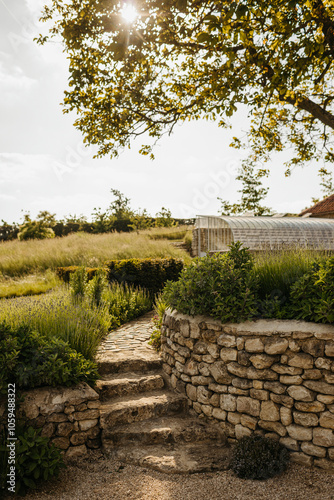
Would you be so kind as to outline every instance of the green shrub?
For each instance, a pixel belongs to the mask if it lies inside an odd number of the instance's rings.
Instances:
[[[69,280],[70,287],[72,294],[75,298],[83,298],[85,295],[87,287],[88,280],[87,275],[87,273],[84,267],[79,267],[75,272],[70,275],[70,282]]]
[[[61,468],[65,467],[61,453],[53,444],[49,444],[49,439],[40,435],[41,429],[37,430],[30,427],[18,432],[18,440],[16,446],[16,493],[23,495],[30,489],[35,489],[41,481],[45,481],[54,476],[57,477]]]
[[[253,434],[253,435],[244,437],[239,440],[234,447],[231,462],[231,468],[238,477],[248,479],[262,480],[270,478],[276,475],[280,474],[286,470],[289,462],[289,454],[288,450],[276,441]]]
[[[179,280],[174,283],[170,282],[166,285],[163,296],[168,305],[183,313],[192,315],[201,314],[213,316],[223,322],[244,321],[255,316],[257,312],[257,282],[252,273],[252,259],[247,249],[242,249],[240,243],[231,246],[231,251],[225,254],[217,254],[196,259],[182,271]]]
[[[0,358],[1,362],[0,389],[4,390],[9,380],[20,388],[27,387],[52,386],[61,385],[70,386],[82,381],[92,384],[98,379],[97,366],[93,361],[86,360],[81,354],[70,348],[66,342],[55,338],[49,340],[26,325],[21,325],[16,328],[11,327],[5,323],[0,323]]]
[[[56,269],[56,273],[59,278],[66,283],[69,283],[72,275],[74,273],[81,267],[79,266],[68,266],[66,267],[59,267]],[[87,278],[89,282],[95,275],[99,270],[101,268],[87,268],[86,266],[85,270],[87,274]]]
[[[161,347],[161,330],[163,318],[167,305],[160,293],[155,299],[154,308],[154,315],[152,319],[153,326],[153,330],[151,334],[149,344],[153,346],[158,352]]]
[[[108,287],[108,282],[106,277],[106,273],[103,269],[99,269],[95,275],[90,281],[87,285],[86,292],[87,290],[87,294],[96,306],[100,306],[103,301],[103,297]]]
[[[177,259],[172,258],[168,259],[135,259],[113,260],[106,263],[108,270],[108,277],[109,281],[124,282],[147,289],[153,295],[161,291],[165,284],[168,280],[173,281],[177,280],[183,268],[184,264],[182,259]]]
[[[112,283],[104,295],[104,299],[108,307],[110,315],[112,328],[116,328],[125,323],[134,319],[151,310],[152,306],[152,300],[147,291],[127,284]]]
[[[327,261],[314,264],[312,269],[293,284],[291,288],[291,303],[289,313],[291,317],[304,320],[325,323],[334,323],[334,257],[330,257]]]

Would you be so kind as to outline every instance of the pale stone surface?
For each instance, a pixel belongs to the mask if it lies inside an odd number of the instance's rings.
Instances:
[[[247,379],[235,378],[233,378],[232,383],[233,386],[242,389],[250,389],[252,386],[253,388],[253,382]]]
[[[210,376],[210,365],[208,363],[202,362],[198,364],[198,366],[200,374],[204,376]]]
[[[318,425],[319,420],[317,415],[313,413],[306,413],[293,411],[293,416],[295,424],[304,426],[305,427],[314,427]]]
[[[290,366],[297,367],[305,369],[313,368],[314,361],[312,356],[308,354],[302,353],[296,353],[289,359],[288,364]]]
[[[279,441],[281,444],[290,450],[295,451],[299,451],[299,445],[297,441],[296,440],[289,437],[281,437]]]
[[[287,339],[281,338],[273,338],[271,339],[267,339],[265,346],[265,353],[273,355],[278,354],[282,354],[287,350],[289,343]]]
[[[290,437],[299,441],[311,441],[312,439],[312,428],[307,428],[297,425],[292,424],[286,427],[288,433]]]
[[[301,444],[301,448],[303,452],[309,455],[310,455],[322,458],[326,456],[326,448],[316,446],[309,442],[304,442]]]
[[[281,406],[280,409],[280,420],[283,425],[286,426],[290,425],[292,422],[292,413],[290,408],[287,408],[283,406]]]
[[[208,389],[213,391],[219,394],[223,394],[228,392],[228,386],[226,385],[222,385],[214,383],[210,383],[208,386]]]
[[[317,400],[325,404],[331,405],[330,404],[334,403],[334,396],[319,394],[317,396]]]
[[[197,401],[197,388],[194,386],[190,384],[187,384],[186,387],[186,393],[190,400],[195,401]]]
[[[222,348],[220,352],[220,358],[226,363],[230,361],[236,361],[238,352],[236,349],[228,348]]]
[[[259,390],[263,389],[264,385],[264,382],[262,381],[257,380],[253,380],[253,388],[255,389],[259,389]]]
[[[245,436],[248,436],[252,434],[252,430],[239,424],[238,423],[235,427],[235,433],[236,439],[240,439]]]
[[[79,427],[81,431],[86,431],[93,427],[94,427],[98,424],[98,420],[97,418],[95,419],[91,419],[83,420],[79,421]]]
[[[247,339],[245,342],[245,350],[251,353],[260,353],[264,351],[264,345],[261,339],[259,338],[255,338],[251,339]]]
[[[300,385],[303,383],[303,379],[298,375],[293,376],[285,375],[281,375],[279,379],[280,381],[280,383],[288,385]]]
[[[289,395],[290,396],[294,399],[298,401],[302,401],[309,402],[314,400],[313,396],[310,390],[302,386],[294,386],[294,385],[287,388],[287,391]]]
[[[241,414],[236,412],[228,412],[227,417],[227,421],[234,425],[240,424],[241,420]]]
[[[210,371],[212,376],[217,383],[222,384],[229,384],[232,382],[232,378],[230,374],[228,373],[227,368],[224,362],[222,361],[217,361],[211,365],[210,366]]]
[[[208,344],[207,348],[210,355],[215,359],[219,358],[220,353],[220,349],[219,349],[218,345],[214,344]]]
[[[210,377],[200,376],[202,375],[198,376],[192,376],[191,379],[191,383],[196,386],[203,385],[207,385],[215,381],[214,380],[212,377]]]
[[[202,404],[202,411],[207,417],[211,417],[213,412],[213,410],[212,406],[208,405]]]
[[[325,405],[319,401],[314,401],[309,403],[305,402],[296,402],[295,404],[295,408],[300,411],[305,412],[321,412],[325,409]]]
[[[334,357],[334,342],[327,342],[325,348],[325,352],[326,356],[333,357]]]
[[[264,389],[275,393],[276,394],[284,394],[286,389],[286,387],[280,383],[278,382],[266,382],[268,381],[264,382]]]
[[[304,352],[309,354],[316,358],[321,357],[324,355],[324,350],[325,342],[321,340],[315,339],[308,339],[302,343],[302,349]]]
[[[259,416],[260,414],[260,402],[257,400],[253,400],[252,398],[239,396],[237,400],[237,411],[241,413],[246,413],[253,416]]]
[[[226,419],[226,415],[227,415],[226,411],[225,411],[220,408],[214,408],[212,414],[213,417],[219,420],[225,421]]]
[[[313,459],[312,457],[301,452],[293,452],[293,450],[290,454],[290,460],[293,462],[310,467],[311,467],[313,463]]]
[[[257,426],[257,423],[258,419],[249,415],[245,414],[242,414],[241,417],[241,424],[245,427],[247,427],[253,430],[255,430]]]
[[[216,393],[214,393],[210,398],[208,403],[214,407],[219,407],[220,405],[220,395]]]
[[[207,345],[205,342],[201,341],[197,341],[194,346],[193,351],[196,354],[207,354]]]
[[[194,376],[198,375],[199,372],[198,367],[198,363],[192,360],[188,360],[185,365],[183,369],[183,372],[188,375],[190,376]]]
[[[322,373],[320,370],[316,369],[306,369],[308,370],[304,370],[302,377],[305,380],[317,380],[322,378]]]
[[[280,436],[282,437],[286,436],[287,432],[286,428],[280,423],[279,422],[275,422],[259,420],[258,423],[259,427],[263,429],[268,430],[274,432]]]
[[[303,370],[304,369],[295,367],[278,364],[275,364],[270,368],[274,371],[280,374],[293,375],[299,375],[303,373]]]
[[[331,385],[325,382],[319,381],[314,381],[310,380],[312,381],[305,381],[304,384],[306,387],[316,392],[329,395],[334,395],[334,385]]]
[[[64,422],[68,421],[70,416],[68,416],[62,413],[56,413],[49,415],[47,418],[48,422],[56,422],[54,423]]]
[[[263,401],[261,404],[260,418],[261,420],[270,421],[279,421],[280,417],[279,407],[272,401]]]
[[[315,364],[316,368],[321,369],[323,369],[330,370],[331,366],[331,361],[325,358],[318,358],[315,360]]]
[[[293,352],[298,352],[302,349],[301,348],[299,344],[296,340],[292,339],[290,340],[289,341],[289,349]]]
[[[250,360],[253,365],[256,369],[261,369],[270,368],[276,360],[273,357],[266,354],[255,354],[250,357]]]
[[[269,398],[269,392],[265,390],[257,389],[251,389],[250,391],[250,395],[252,398],[264,401],[267,401]]]
[[[239,337],[236,339],[237,349],[240,350],[244,349],[245,341],[245,339],[241,337]]]
[[[207,387],[202,386],[198,386],[197,389],[197,401],[201,403],[206,405],[209,404],[209,400],[212,394],[213,393],[205,388]]]
[[[74,430],[74,426],[73,423],[68,422],[64,422],[57,425],[57,435],[66,437]]]
[[[330,412],[325,412],[321,414],[319,422],[321,427],[332,429],[334,429],[334,414]]]
[[[283,395],[279,395],[271,393],[270,395],[270,399],[279,404],[281,404],[288,408],[290,408],[293,406],[294,402],[293,398],[289,397],[291,396]]]
[[[85,445],[80,445],[82,446],[73,446],[69,448],[65,454],[66,459],[71,460],[72,460],[85,456],[87,453],[87,449]]]
[[[229,386],[228,391],[229,393],[239,395],[249,396],[249,390],[246,390],[231,386]]]
[[[325,381],[330,384],[334,384],[334,373],[326,373],[325,371],[324,375]]]
[[[331,429],[318,428],[314,428],[313,431],[313,444],[326,447],[333,447],[334,445],[334,435]]]
[[[218,336],[217,343],[218,345],[224,347],[235,347],[236,345],[236,340],[235,336],[225,334]]]
[[[220,406],[222,410],[230,411],[234,412],[236,410],[237,406],[237,399],[235,396],[228,394],[222,394],[220,397]]]

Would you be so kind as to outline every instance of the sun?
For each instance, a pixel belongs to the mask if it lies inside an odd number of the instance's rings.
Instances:
[[[132,4],[128,3],[127,2],[121,10],[121,14],[124,20],[128,23],[133,23],[137,17],[138,15],[138,13],[136,9]]]

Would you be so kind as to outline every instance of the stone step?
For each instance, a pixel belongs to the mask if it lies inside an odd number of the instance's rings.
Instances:
[[[209,472],[212,471],[220,471],[229,469],[231,450],[228,446],[213,443],[209,444],[182,444],[170,444],[150,446],[120,448],[116,448],[110,453],[110,457],[126,463],[133,464],[170,474]],[[222,498],[224,497],[222,491]]]
[[[105,401],[112,398],[149,391],[152,391],[160,389],[164,387],[164,380],[161,374],[153,374],[143,375],[139,373],[128,373],[124,374],[119,374],[106,376],[96,382],[96,389],[100,396],[100,401]]]
[[[112,451],[115,447],[124,446],[137,446],[173,443],[187,443],[194,442],[199,443],[212,442],[218,444],[226,444],[226,435],[219,425],[209,424],[197,418],[181,415],[183,416],[170,417],[166,416],[148,421],[147,420],[125,425],[105,429],[102,434],[103,451],[107,454]]]
[[[112,401],[103,402],[100,408],[100,424],[102,429],[106,429],[115,426],[159,417],[163,415],[174,415],[188,411],[188,402],[185,396],[167,391],[163,392],[159,391],[155,391],[144,395],[127,396],[116,399]]]
[[[125,352],[117,355],[109,352],[100,354],[97,357],[98,370],[101,376],[106,375],[119,373],[136,372],[147,373],[156,370],[161,369],[162,361],[159,355],[153,350],[139,354],[135,353],[130,353]]]

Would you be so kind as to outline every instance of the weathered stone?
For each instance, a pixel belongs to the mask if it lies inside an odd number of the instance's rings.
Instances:
[[[289,384],[298,385],[302,384],[303,380],[299,375],[293,376],[285,375],[281,375],[279,379],[282,384],[291,385]]]
[[[292,462],[311,467],[313,462],[313,458],[312,457],[301,452],[291,452],[290,455],[290,459]]]
[[[255,430],[257,426],[257,418],[251,416],[246,414],[242,414],[241,417],[241,424],[244,426],[249,428],[250,429]]]
[[[183,382],[190,383],[191,381],[191,377],[182,373],[180,377],[180,378]]]
[[[99,427],[98,425],[94,427],[89,429],[86,433],[87,437],[91,439],[93,439],[100,435],[100,431],[101,432]]]
[[[334,429],[334,414],[330,412],[325,412],[320,415],[320,419],[319,423],[321,427],[332,429]]]
[[[46,417],[42,415],[39,415],[38,417],[31,421],[30,421],[32,426],[35,428],[40,428],[44,426],[46,422]]]
[[[197,388],[194,386],[190,384],[187,384],[186,387],[186,393],[189,399],[193,401],[197,401]]]
[[[334,342],[327,342],[325,348],[325,352],[326,356],[333,357],[334,357]]]
[[[296,440],[289,437],[283,437],[279,439],[280,444],[281,444],[290,450],[294,451],[298,451],[299,449],[299,445],[297,441]]]
[[[270,368],[273,364],[275,362],[275,358],[266,354],[261,353],[263,354],[256,354],[251,356],[250,359],[251,362],[256,369],[261,369]]]
[[[87,453],[87,449],[85,445],[80,445],[82,446],[71,446],[67,451],[65,454],[66,459],[70,461],[73,460],[80,458],[86,455]]]
[[[41,434],[42,438],[43,437],[51,438],[55,433],[55,429],[56,427],[54,423],[47,423],[47,425],[46,423],[42,429]]]
[[[262,381],[257,380],[253,380],[253,388],[256,389],[263,389],[264,385],[264,382]]]
[[[228,373],[228,369],[223,361],[217,361],[211,365],[210,366],[210,371],[212,376],[217,383],[222,384],[229,384],[232,382],[232,378],[230,374]]]
[[[305,427],[313,427],[318,425],[318,416],[313,413],[309,413],[299,412],[293,411],[293,416],[295,424],[304,426]]]
[[[209,354],[210,355],[215,359],[219,358],[220,352],[220,348],[215,344],[208,344],[207,347]]]
[[[250,392],[250,396],[255,399],[262,400],[260,401],[265,401],[269,400],[269,392],[265,390],[257,389],[251,389]]]
[[[320,370],[316,369],[307,369],[309,370],[304,370],[302,377],[305,380],[318,380],[322,378],[322,374]]]
[[[251,354],[243,350],[239,351],[238,350],[237,360],[239,365],[240,365],[247,367],[251,365],[250,359],[251,355]]]
[[[193,352],[196,354],[201,354],[199,355],[207,354],[207,345],[205,342],[201,341],[197,341],[195,345],[194,344]]]
[[[308,380],[304,382],[304,385],[308,388],[316,392],[329,395],[334,395],[334,386],[322,381],[308,381]]]
[[[236,410],[237,406],[237,399],[235,396],[228,394],[221,394],[220,397],[220,406],[222,410],[230,411],[234,412]]]
[[[253,386],[253,382],[247,379],[235,378],[233,378],[232,383],[233,386],[242,389],[248,389],[252,387]]]
[[[314,401],[309,403],[305,402],[296,402],[295,404],[295,408],[300,411],[305,412],[321,412],[325,409],[325,405],[322,403],[318,401]]]
[[[89,409],[91,410],[80,411],[82,412],[77,412],[73,413],[74,418],[79,421],[81,420],[85,420],[99,418],[100,414],[99,410],[95,409]]]
[[[213,412],[213,410],[212,406],[208,405],[202,404],[202,411],[207,417],[211,417]]]
[[[228,386],[226,385],[220,385],[215,383],[211,383],[208,385],[208,389],[219,394],[223,394],[228,392]]]
[[[220,407],[220,395],[216,393],[214,393],[210,398],[208,403],[214,407]]]
[[[274,371],[280,374],[293,375],[298,375],[302,374],[303,371],[302,368],[300,368],[288,366],[277,364],[275,364],[270,368]]]
[[[184,372],[184,365],[185,359],[182,363],[178,361],[175,362],[175,368],[179,373],[180,374]],[[176,358],[177,354],[174,355],[175,359],[178,359]]]
[[[251,339],[247,339],[245,342],[245,350],[250,353],[260,353],[264,351],[264,345],[261,339],[259,338],[255,338]]]
[[[328,384],[333,384],[334,386],[334,373],[330,373],[324,372],[324,376],[325,382],[330,383]]]
[[[291,409],[281,406],[280,409],[280,420],[283,425],[286,426],[290,425],[292,422],[292,414]]]
[[[292,337],[294,338],[292,339],[304,340],[313,336],[312,333],[308,332],[293,332]]]
[[[302,368],[304,369],[308,369],[313,368],[313,364],[314,362],[312,356],[308,354],[300,353],[295,353],[288,361],[288,365],[290,366]]]
[[[191,383],[196,386],[203,385],[207,385],[213,382],[215,380],[211,377],[197,376],[192,376],[191,379]]]
[[[330,404],[334,403],[334,396],[319,394],[317,396],[317,400],[325,404],[331,405]]]
[[[312,439],[312,428],[308,428],[292,424],[286,427],[288,433],[290,437],[299,441],[311,441]]]
[[[56,447],[60,449],[65,450],[70,446],[70,442],[68,438],[66,437],[57,437],[53,439],[51,441]]]
[[[97,449],[101,447],[101,440],[100,438],[96,438],[94,439],[87,439],[86,444],[87,447],[91,449]]]
[[[287,350],[289,344],[287,339],[281,338],[270,338],[266,340],[266,341],[264,349],[266,353],[271,355],[282,354]]]
[[[184,338],[183,341],[184,346],[189,348],[192,352],[193,351],[194,343],[195,345],[195,340],[191,338]]]
[[[319,358],[315,360],[315,364],[316,368],[321,369],[330,370],[331,366],[331,361],[325,358]]]
[[[249,396],[249,390],[240,389],[236,387],[230,386],[229,385],[228,392],[232,394],[239,395]]]
[[[236,361],[238,352],[236,349],[228,348],[222,348],[220,352],[220,358],[226,363],[230,361]]]
[[[216,332],[214,330],[210,329],[209,330],[205,330],[202,334],[202,338],[205,342],[210,343],[215,343],[217,338]]]
[[[215,360],[215,358],[209,354],[205,355],[202,355],[202,361],[206,362],[207,363],[213,363]]]
[[[240,424],[241,420],[241,414],[236,412],[228,412],[227,417],[227,421],[234,425]]]
[[[180,320],[179,324],[180,332],[183,337],[189,337],[190,333],[190,329],[189,322],[190,321],[182,319],[184,320]]]
[[[272,401],[263,401],[261,404],[260,419],[266,421],[279,421],[280,417],[279,407]]]
[[[82,411],[87,409],[87,405],[86,403],[82,403],[75,406],[75,411]]]
[[[184,366],[183,370],[183,374],[184,373],[190,376],[194,376],[198,375],[199,372],[198,367],[198,363],[192,360],[188,360]]]
[[[183,372],[183,366],[185,362],[185,358],[181,356],[176,352],[174,355],[174,357],[176,361],[175,365],[180,372]],[[180,367],[180,362],[181,364],[181,370]]]
[[[56,413],[49,415],[47,418],[48,422],[53,422],[57,423],[61,422],[65,422],[69,420],[69,416],[66,415],[62,413]]]
[[[218,345],[224,347],[235,347],[236,345],[236,340],[235,336],[225,334],[218,336],[217,343]]]
[[[323,458],[314,458],[314,466],[317,467],[321,468],[330,472],[334,472],[334,466],[333,462]]]
[[[207,390],[206,387],[202,386],[198,386],[197,389],[197,401],[205,405],[209,404],[209,400],[212,394],[212,392]]]
[[[264,436],[265,438],[270,439],[275,441],[279,441],[280,437],[279,435],[278,435],[274,432],[268,432],[270,433],[265,433]]]
[[[279,422],[275,422],[259,420],[258,423],[259,427],[263,429],[268,430],[274,432],[280,436],[283,437],[287,434],[286,428],[280,423]]]
[[[239,396],[237,400],[237,411],[241,413],[246,413],[252,416],[259,416],[260,412],[260,402],[251,398],[247,397],[245,397]]]
[[[87,434],[84,432],[76,432],[78,433],[74,433],[70,438],[70,441],[72,445],[76,446],[81,445],[85,443],[87,438]]]
[[[73,430],[74,429],[74,425],[72,423],[68,422],[62,422],[64,423],[59,423],[57,427],[57,432],[55,433],[59,436],[67,437]]]
[[[323,340],[315,339],[308,339],[302,343],[302,350],[306,353],[310,354],[314,357],[322,357],[324,354],[324,349],[325,343]]]
[[[200,337],[200,329],[198,325],[199,324],[194,323],[190,323],[190,337],[193,339],[199,339]]]
[[[235,435],[237,439],[241,439],[242,437],[251,435],[252,433],[251,429],[248,428],[241,425],[242,424],[237,424],[235,427]]]
[[[287,391],[289,395],[290,396],[294,399],[298,401],[304,401],[306,402],[313,401],[313,396],[310,390],[302,386],[296,386],[294,385],[287,388]]]
[[[334,413],[334,405],[328,405],[328,410],[332,413]]]
[[[225,421],[226,419],[226,415],[227,415],[226,411],[225,411],[220,408],[214,408],[212,414],[213,417],[219,420]]]
[[[86,431],[93,427],[95,427],[98,423],[98,419],[86,419],[88,420],[83,420],[79,421],[79,427],[81,431]]]
[[[328,450],[328,454],[331,461],[332,459],[334,462],[334,448],[329,448]]]
[[[178,379],[175,375],[175,373],[173,372],[170,378],[170,382],[173,389],[177,388],[176,387],[176,386]]]
[[[268,381],[264,382],[264,389],[268,390],[275,393],[276,394],[283,394],[285,391],[286,389],[287,388],[278,382],[266,382]]]
[[[293,339],[289,340],[289,347],[290,351],[295,352],[299,352],[301,350],[300,346],[296,340],[291,340]]]
[[[279,404],[281,404],[288,408],[290,408],[293,406],[294,402],[293,398],[289,397],[291,396],[283,395],[279,395],[271,393],[270,395],[270,399]]]
[[[87,408],[90,409],[95,409],[100,407],[101,406],[101,402],[97,400],[95,401],[89,401],[87,404]]]
[[[301,445],[301,447],[302,451],[308,455],[319,457],[321,458],[326,456],[326,450],[325,448],[316,446],[309,442],[303,442]]]
[[[240,350],[244,349],[245,341],[246,340],[242,337],[239,337],[236,339],[237,349]]]
[[[70,405],[66,407],[65,405],[64,412],[66,414],[70,414],[74,412],[75,411],[75,407],[73,405]]]
[[[198,414],[202,414],[202,405],[200,403],[196,402],[193,403],[193,408]]]
[[[318,427],[313,429],[313,444],[326,447],[326,448],[334,446],[334,434],[332,430],[330,429],[326,429]]]
[[[204,376],[210,376],[210,365],[208,363],[202,362],[198,366],[200,374]]]

